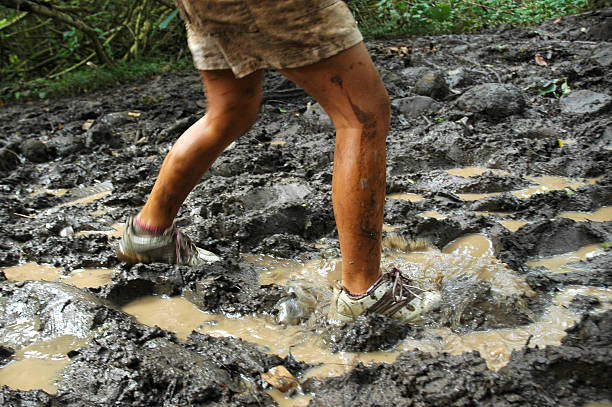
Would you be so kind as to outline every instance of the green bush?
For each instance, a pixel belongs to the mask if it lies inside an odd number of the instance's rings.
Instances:
[[[432,34],[473,32],[487,27],[507,23],[515,25],[526,25],[537,24],[547,19],[563,15],[574,14],[596,7],[601,3],[610,0],[379,0],[375,1],[357,0],[350,3],[364,33],[369,37],[390,37]]]
[[[18,100],[43,99],[50,96],[71,95],[86,93],[96,90],[114,86],[122,83],[150,77],[159,73],[189,69],[192,65],[191,58],[185,58],[176,62],[172,62],[141,60],[133,62],[118,61],[114,67],[91,68],[87,66],[83,68],[52,79],[42,78],[26,81],[20,81],[9,83],[0,88],[0,99],[9,100]]]

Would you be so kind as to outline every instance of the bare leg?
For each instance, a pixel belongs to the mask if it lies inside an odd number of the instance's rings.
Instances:
[[[384,204],[385,200],[386,156],[385,141],[389,126],[389,97],[364,45],[361,43],[339,54],[307,67],[283,70],[283,74],[303,88],[317,100],[330,116],[336,128],[336,140],[332,189],[332,198],[342,255],[342,284],[353,294],[365,293],[378,277],[380,272],[381,240]]]
[[[229,70],[200,71],[207,98],[207,110],[205,115],[188,129],[176,142],[164,160],[155,184],[149,197],[138,217],[141,222],[149,226],[165,228],[171,225],[180,207],[187,196],[211,165],[230,143],[246,132],[255,122],[260,108],[263,78],[263,71],[258,71],[244,78],[236,79],[230,69]]]

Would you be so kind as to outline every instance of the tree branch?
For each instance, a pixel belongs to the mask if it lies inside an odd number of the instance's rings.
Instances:
[[[99,58],[102,63],[111,66],[115,64],[105,51],[98,38],[98,33],[92,28],[86,24],[81,20],[62,12],[29,0],[0,0],[0,5],[20,11],[25,11],[30,12],[55,19],[66,24],[74,27],[80,30],[89,37]]]

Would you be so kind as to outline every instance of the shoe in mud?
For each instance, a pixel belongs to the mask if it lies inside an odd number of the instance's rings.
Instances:
[[[119,260],[132,264],[137,263],[151,263],[155,262],[193,266],[197,266],[219,260],[218,256],[205,250],[196,247],[189,237],[185,235],[181,232],[173,225],[166,229],[162,234],[156,235],[142,235],[136,234],[133,223],[134,218],[130,216],[127,220],[124,232],[117,248],[117,253]]]
[[[410,285],[410,280],[401,273],[399,269],[395,268],[390,272],[385,272],[365,294],[356,297],[351,295],[341,286],[340,282],[336,282],[329,316],[331,321],[347,322],[351,321],[356,317],[367,312],[371,312],[380,314],[404,321],[412,321],[436,307],[441,299],[438,291],[426,291]],[[413,291],[419,291],[418,295]]]

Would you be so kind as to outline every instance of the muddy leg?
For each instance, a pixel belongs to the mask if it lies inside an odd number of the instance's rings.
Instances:
[[[283,70],[282,73],[302,87],[316,99],[330,116],[336,128],[336,140],[332,189],[332,198],[342,254],[342,284],[353,294],[364,293],[379,276],[383,213],[385,198],[385,165],[386,155],[385,142],[389,124],[389,97],[364,45],[361,43],[333,57],[307,67]]]
[[[207,110],[205,115],[188,129],[176,142],[164,160],[155,184],[147,201],[138,216],[139,220],[148,226],[165,228],[171,225],[181,205],[189,193],[216,159],[230,143],[246,132],[255,122],[260,108],[263,78],[263,71],[256,72],[244,78],[236,79],[230,70],[219,70],[215,71],[200,71],[207,98]]]

